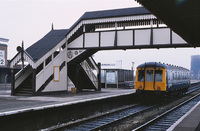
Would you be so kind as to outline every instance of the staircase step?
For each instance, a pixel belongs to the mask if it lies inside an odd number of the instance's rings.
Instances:
[[[22,89],[18,91],[21,91],[26,92],[24,91],[28,92],[32,92],[32,89]]]
[[[15,95],[20,96],[32,96],[32,93],[29,94],[25,93],[16,92]]]
[[[24,95],[22,96],[28,95],[28,96],[32,95],[32,79],[33,75],[31,72],[30,75],[26,77],[24,81],[16,88],[14,92],[15,92],[15,95]],[[30,65],[28,66],[22,71],[21,75],[23,76],[25,74],[22,72],[30,71],[30,70],[32,67]]]
[[[21,86],[22,90],[23,88],[28,89],[32,89],[32,86],[30,85],[25,85]]]
[[[19,89],[21,90],[17,90],[16,92],[32,92],[32,89]]]

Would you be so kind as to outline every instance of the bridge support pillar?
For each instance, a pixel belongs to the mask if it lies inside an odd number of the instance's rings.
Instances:
[[[15,81],[15,69],[13,67],[11,70],[11,75],[12,79],[10,80],[12,80],[11,85],[11,95],[14,95]]]
[[[98,63],[99,72],[98,73],[98,91],[101,91],[101,63]]]

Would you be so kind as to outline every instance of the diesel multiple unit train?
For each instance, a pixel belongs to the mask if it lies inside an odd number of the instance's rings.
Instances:
[[[182,67],[170,65],[168,64],[164,64],[156,62],[149,62],[142,64],[137,67],[135,82],[135,87],[137,95],[138,94],[149,93],[153,94],[152,93],[167,95],[174,95],[181,94],[185,93],[190,85],[190,71],[187,69]]]

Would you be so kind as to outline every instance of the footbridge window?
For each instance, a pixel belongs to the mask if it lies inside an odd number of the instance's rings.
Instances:
[[[45,62],[47,66],[52,60],[52,56],[49,56],[46,60]]]
[[[66,43],[64,44],[55,51],[54,51],[52,55],[51,55],[43,62],[37,67],[37,71],[36,72],[37,74],[43,70],[45,65],[46,67],[57,55],[58,57],[58,54],[62,52],[66,47]]]
[[[36,74],[38,74],[42,69],[43,71],[43,63],[42,63],[37,67]]]
[[[54,58],[60,53],[59,49],[57,49],[53,54],[53,58]]]
[[[66,47],[66,43],[62,45],[61,48],[62,49],[64,50]]]

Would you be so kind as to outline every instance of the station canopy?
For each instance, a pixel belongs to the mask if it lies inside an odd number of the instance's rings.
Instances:
[[[193,47],[200,47],[200,0],[135,0],[138,2],[160,19],[165,23],[175,32],[178,34]]]

